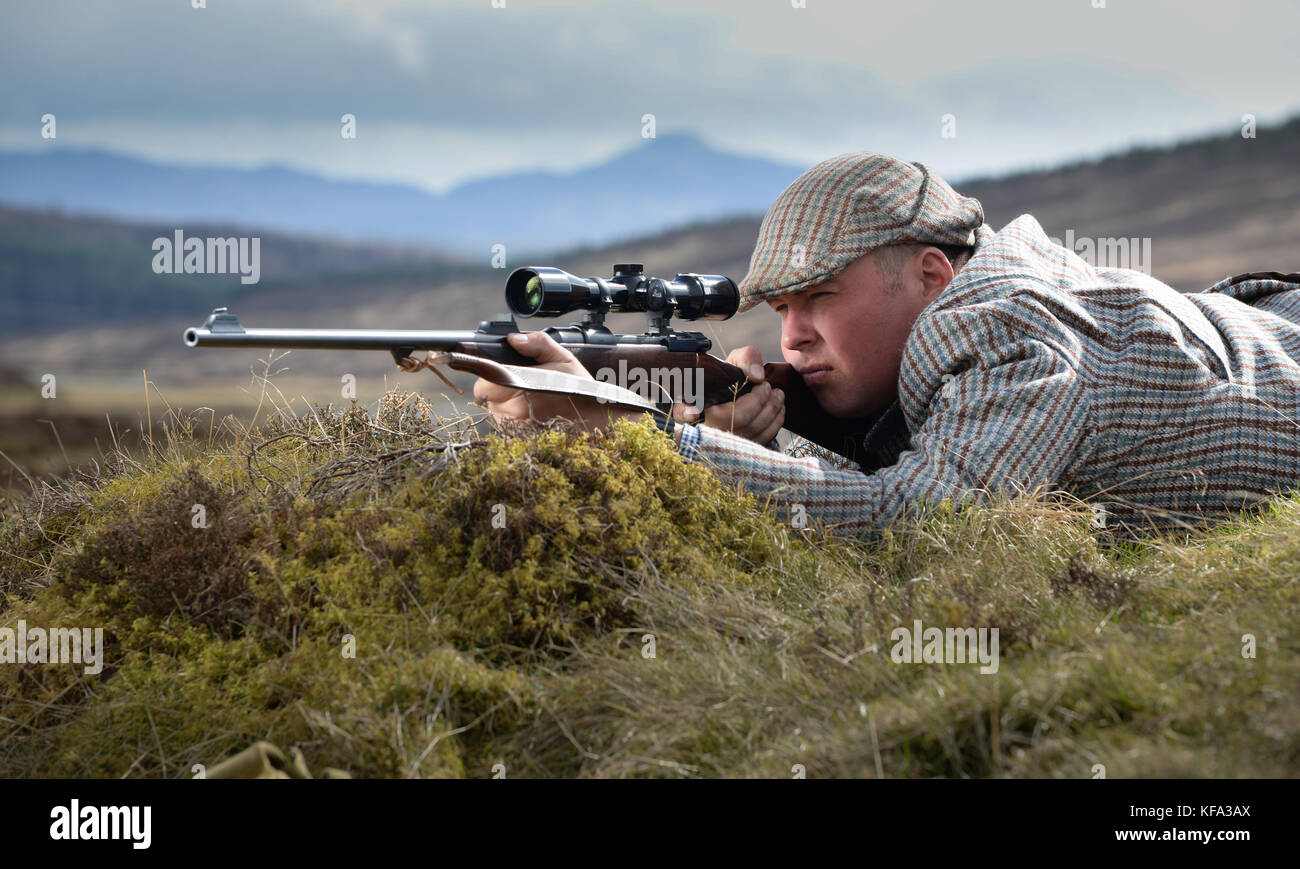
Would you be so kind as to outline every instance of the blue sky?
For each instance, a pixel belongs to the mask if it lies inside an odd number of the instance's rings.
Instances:
[[[1238,128],[1248,112],[1265,124],[1300,112],[1300,5],[1293,0],[1229,2],[1137,0],[1023,0],[871,2],[846,0],[688,0],[577,2],[526,0],[447,2],[304,0],[210,0],[199,10],[188,0],[6,0],[0,43],[0,148],[101,147],[170,161],[249,166],[278,162],[332,176],[406,182],[436,191],[463,180],[522,169],[571,169],[600,161],[641,141],[643,115],[654,114],[658,132],[691,131],[721,149],[770,157],[802,167],[846,150],[877,150],[928,163],[950,179],[1051,164],[1139,143],[1159,143]],[[47,112],[57,116],[57,140],[41,140],[39,119]],[[340,117],[357,116],[357,139],[340,137]],[[941,117],[956,118],[956,137],[941,136]]]

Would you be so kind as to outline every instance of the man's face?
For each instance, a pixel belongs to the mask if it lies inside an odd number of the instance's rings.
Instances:
[[[942,290],[952,278],[952,269],[944,255],[935,248],[928,248],[909,258],[896,283],[881,276],[871,254],[861,257],[831,279],[795,293],[766,300],[768,305],[781,316],[783,357],[801,373],[824,410],[836,417],[855,418],[879,414],[895,399],[904,345],[917,316]]]

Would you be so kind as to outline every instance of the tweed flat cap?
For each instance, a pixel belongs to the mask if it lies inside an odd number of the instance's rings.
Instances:
[[[961,246],[975,245],[975,230],[983,224],[983,208],[977,199],[960,196],[941,178],[922,165],[871,152],[852,152],[821,162],[804,173],[782,193],[764,216],[748,273],[740,285],[742,312],[765,300],[798,291],[828,279],[874,248],[893,244],[924,243]]]

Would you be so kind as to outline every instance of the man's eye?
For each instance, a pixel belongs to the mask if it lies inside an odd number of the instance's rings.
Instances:
[[[816,299],[822,297],[834,295],[832,293],[827,291],[820,292],[814,293],[809,297],[812,299]]]

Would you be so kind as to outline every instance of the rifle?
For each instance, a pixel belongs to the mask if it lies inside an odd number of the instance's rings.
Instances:
[[[673,403],[692,403],[703,412],[708,406],[731,402],[754,387],[746,372],[710,354],[713,342],[703,333],[673,330],[668,323],[674,315],[683,320],[725,320],[737,313],[740,293],[733,281],[722,275],[679,274],[671,280],[645,276],[642,264],[615,264],[612,278],[582,278],[553,267],[520,267],[507,278],[505,296],[510,312],[479,323],[475,330],[371,330],[283,328],[245,328],[226,307],[215,308],[202,326],[186,329],[183,338],[188,347],[386,350],[405,371],[428,367],[441,377],[437,364],[473,373],[496,383],[523,389],[581,395],[655,414],[667,414]],[[834,418],[824,411],[797,371],[789,363],[765,363],[765,379],[786,392],[785,429],[858,462],[862,438],[873,420]],[[512,314],[522,318],[562,316],[575,311],[583,312],[581,322],[543,330],[571,352],[596,381],[536,368],[536,362],[512,349],[505,335],[521,331]],[[642,334],[616,334],[604,325],[607,313],[645,313],[648,327]],[[642,387],[640,394],[619,384],[631,377]],[[428,360],[419,363],[412,354],[429,350]]]

